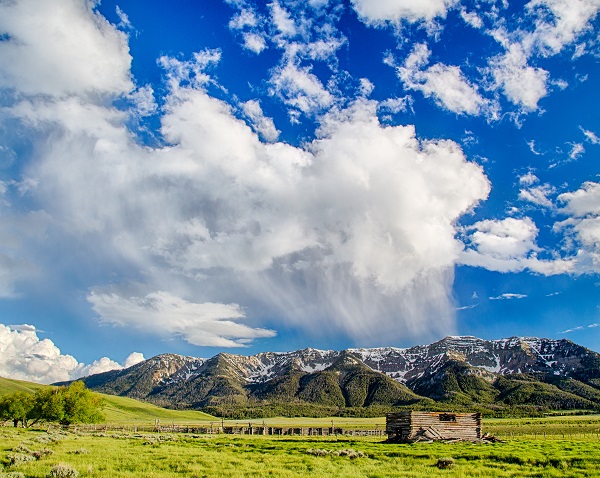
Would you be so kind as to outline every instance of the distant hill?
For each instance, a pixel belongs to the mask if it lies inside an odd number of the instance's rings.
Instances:
[[[18,391],[23,392],[34,393],[38,389],[44,387],[44,385],[39,384],[31,382],[16,380],[9,379],[0,377],[0,396],[10,394]]]
[[[447,337],[435,343],[404,349],[391,347],[337,351],[323,351],[310,348],[286,353],[261,353],[251,356],[221,353],[207,360],[170,354],[160,355],[126,369],[108,372],[83,378],[88,387],[104,393],[137,398],[165,407],[181,409],[200,409],[227,416],[271,416],[275,414],[381,414],[385,411],[398,408],[463,409],[477,409],[497,412],[521,410],[531,412],[552,409],[600,409],[600,354],[567,340],[511,337],[507,339],[489,341],[472,337]]]

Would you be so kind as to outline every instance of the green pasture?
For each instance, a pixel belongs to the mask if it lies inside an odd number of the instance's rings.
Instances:
[[[0,376],[0,396],[7,395],[16,392],[22,392],[33,393],[40,388],[44,387],[44,385],[39,384],[31,382],[22,381],[4,378]]]
[[[216,422],[218,419],[200,411],[188,410],[174,410],[166,409],[147,403],[128,398],[101,394],[105,402],[105,406],[103,411],[106,417],[106,422],[113,424],[153,424],[157,419],[164,423],[173,423],[181,424],[185,423],[196,424],[210,422],[211,420]]]
[[[570,415],[568,416],[553,416],[537,418],[501,419],[484,419],[483,424],[484,432],[488,432],[496,436],[503,438],[549,438],[551,437],[559,439],[582,438],[587,438],[600,440],[600,415]]]
[[[3,426],[0,430],[0,461],[4,467],[4,476],[46,477],[57,464],[77,470],[79,477],[133,478],[142,477],[295,477],[299,476],[324,477],[423,477],[436,476],[459,477],[581,477],[600,476],[600,440],[593,438],[576,438],[565,440],[555,438],[537,439],[512,439],[503,443],[483,444],[459,443],[420,443],[409,445],[389,444],[373,438],[329,437],[280,437],[141,433],[80,433],[46,430],[16,429]],[[449,468],[438,469],[438,463],[451,464]],[[41,458],[28,461],[24,457],[37,455]]]
[[[159,477],[298,477],[416,477],[443,476],[454,477],[600,477],[600,415],[554,415],[540,418],[483,419],[483,430],[503,440],[496,443],[436,443],[390,444],[377,437],[362,437],[346,435],[319,436],[278,436],[202,435],[193,432],[193,426],[220,425],[221,419],[196,411],[169,410],[127,398],[104,395],[106,422],[95,427],[79,426],[67,430],[45,423],[31,429],[0,426],[0,478],[41,478],[49,476],[72,476],[87,477],[110,478]],[[386,418],[277,418],[249,420],[224,420],[226,426],[264,425],[276,427],[336,427],[347,431],[361,429],[383,429]],[[35,391],[37,384],[0,379],[0,395],[17,391]],[[157,419],[163,425],[190,425],[192,432],[183,433],[150,432]],[[62,471],[51,471],[60,464]]]

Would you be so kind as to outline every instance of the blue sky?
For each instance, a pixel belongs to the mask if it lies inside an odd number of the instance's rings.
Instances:
[[[600,352],[600,185],[598,159],[600,153],[598,0],[465,1],[453,0],[161,1],[14,0],[0,7],[0,375],[49,382],[120,367],[163,352],[209,357],[221,351],[246,354],[314,347],[334,350],[354,346],[411,346],[458,334],[493,339],[517,335],[567,338]]]

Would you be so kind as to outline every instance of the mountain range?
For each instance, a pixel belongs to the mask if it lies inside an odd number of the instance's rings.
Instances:
[[[384,410],[410,407],[424,409],[477,409],[498,412],[521,410],[528,412],[552,409],[600,409],[600,354],[567,340],[519,337],[496,340],[451,336],[431,344],[405,348],[359,348],[340,351],[307,349],[290,352],[265,352],[250,356],[221,353],[209,359],[169,354],[162,354],[125,369],[106,372],[82,378],[88,387],[99,392],[130,397],[169,408],[200,409],[218,415],[236,417],[306,414],[379,414]]]

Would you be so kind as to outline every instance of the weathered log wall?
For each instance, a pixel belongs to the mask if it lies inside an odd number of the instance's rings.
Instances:
[[[405,412],[393,413],[386,414],[386,432],[391,440],[404,441],[413,441],[421,439],[434,440],[451,440],[455,439],[475,441],[481,438],[481,413],[428,412],[409,411]]]

